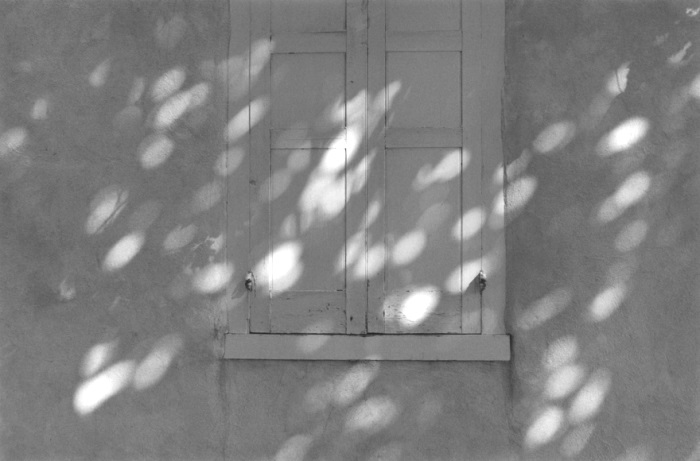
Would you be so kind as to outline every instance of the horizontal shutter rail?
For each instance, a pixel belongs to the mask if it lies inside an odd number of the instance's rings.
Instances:
[[[462,51],[462,32],[458,30],[456,31],[440,31],[418,32],[401,32],[387,31],[386,36],[386,51],[390,52],[405,51]]]
[[[305,33],[283,34],[276,34],[271,37],[274,53],[312,53],[337,52],[344,53],[347,47],[346,42],[346,32],[334,32],[332,33]]]
[[[385,144],[387,148],[439,148],[462,147],[462,128],[388,128],[385,135]]]

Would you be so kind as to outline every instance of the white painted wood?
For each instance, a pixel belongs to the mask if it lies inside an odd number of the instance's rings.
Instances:
[[[386,20],[387,30],[394,31],[400,30],[417,31],[459,30],[460,26],[460,0],[386,0],[387,6]]]
[[[345,308],[346,298],[344,291],[332,292],[296,291],[294,292],[284,292],[274,296],[271,306],[271,332],[276,333],[327,333],[344,334],[346,330]]]
[[[272,0],[268,6],[270,10],[271,24],[273,33],[298,32],[336,32],[345,30],[345,0],[324,0],[320,1],[300,0]],[[270,0],[250,0],[254,2],[266,3]]]
[[[271,135],[271,144],[273,149],[298,149],[327,148],[331,147],[344,149],[346,146],[346,129],[322,131],[310,129],[294,129],[272,130]]]
[[[346,267],[348,258],[355,256],[346,254],[350,251],[347,241],[357,232],[366,233],[367,187],[368,168],[362,166],[367,164],[367,84],[368,72],[367,39],[368,29],[367,2],[362,0],[347,0],[347,62],[347,90],[346,99],[351,102],[346,103],[347,126],[352,138],[346,147],[347,158],[346,167],[348,171],[352,171],[352,177],[346,183],[346,221],[344,255]],[[366,278],[354,276],[346,270],[346,333],[351,334],[364,334],[367,330],[367,313],[368,303]],[[358,240],[358,248],[354,249],[363,259],[367,250],[366,239],[364,235]],[[356,191],[358,183],[363,187]]]
[[[510,335],[380,335],[362,336],[340,335],[294,335],[226,334],[224,359],[289,360],[380,360],[403,361],[510,361]]]
[[[386,42],[387,51],[462,51],[462,33],[458,30],[454,31],[438,31],[416,32],[408,32],[404,31],[394,32],[387,31]]]
[[[481,1],[469,1],[462,4],[462,38],[463,42],[462,61],[462,105],[463,151],[469,163],[462,176],[462,209],[465,214],[470,210],[481,210],[474,215],[482,219],[485,214],[482,199],[483,163],[482,136],[482,101],[481,96],[483,80],[490,78],[488,72],[484,72],[482,64],[482,27],[491,27],[487,24],[482,26]],[[482,328],[481,291],[476,277],[482,268],[472,264],[462,265],[460,285],[463,293],[462,304],[462,333],[480,333]],[[462,261],[466,263],[482,260],[482,231],[475,238],[461,242]],[[464,235],[463,230],[464,224],[460,218],[460,235]],[[483,221],[478,227],[483,230]]]
[[[226,251],[227,261],[236,269],[227,290],[227,316],[228,332],[248,333],[249,299],[244,285],[245,268],[248,263],[249,183],[250,156],[246,154],[250,148],[250,140],[248,135],[249,123],[245,120],[245,134],[233,143],[226,137],[226,147],[219,157],[220,172],[226,173],[226,197],[236,197],[235,200],[226,200]],[[249,102],[247,97],[249,90],[249,71],[243,64],[250,61],[250,3],[230,1],[230,18],[229,58],[227,72],[227,81],[229,85],[234,85],[227,94],[227,123],[245,108]],[[243,155],[237,167],[233,170],[232,163],[238,160],[238,155]],[[236,152],[235,156],[230,156],[229,152]]]
[[[461,148],[463,141],[462,128],[388,128],[385,135],[387,148],[411,148],[450,147]]]
[[[276,53],[344,53],[346,50],[346,34],[343,32],[335,32],[333,33],[308,33],[286,34],[277,34],[272,36],[272,40]]]
[[[461,87],[460,75],[461,61],[459,52],[434,51],[436,52],[388,52],[386,60],[386,82],[400,82],[401,92],[392,105],[387,123],[388,127],[407,128],[433,127],[440,128],[460,128],[461,100]]]
[[[485,209],[490,211],[488,226],[482,234],[484,269],[489,283],[482,297],[483,333],[497,333],[505,331],[504,315],[505,311],[505,291],[506,283],[504,217],[502,213],[495,212],[491,207],[499,208],[503,205],[494,203],[495,196],[503,200],[503,195],[498,185],[490,181],[497,174],[502,175],[503,151],[501,133],[501,100],[504,76],[505,24],[505,9],[504,0],[489,0],[482,3],[482,22],[483,26],[482,47],[482,58],[483,68],[481,89],[483,136],[482,140],[484,164],[484,183],[482,187],[482,198]]]

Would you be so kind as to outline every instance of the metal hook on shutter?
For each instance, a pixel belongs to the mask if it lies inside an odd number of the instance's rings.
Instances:
[[[480,292],[481,294],[486,289],[487,283],[486,277],[484,272],[485,271],[481,270],[478,275],[478,280]]]
[[[245,281],[245,285],[246,289],[250,292],[254,292],[256,288],[256,283],[254,275],[251,271],[249,271],[246,276]]]

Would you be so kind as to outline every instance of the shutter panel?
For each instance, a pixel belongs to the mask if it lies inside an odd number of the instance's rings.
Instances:
[[[481,18],[480,3],[456,0],[420,1],[381,0],[370,4],[369,57],[369,94],[377,97],[371,108],[371,119],[378,119],[380,127],[370,138],[369,150],[377,156],[370,173],[369,201],[380,204],[379,218],[368,229],[369,331],[379,333],[481,333],[481,297],[477,279],[481,266],[481,229],[483,220],[481,189],[481,106],[478,92],[481,68],[480,53]]]
[[[251,179],[251,263],[257,284],[255,295],[251,297],[250,331],[264,333],[358,333],[364,331],[366,306],[365,281],[363,277],[347,277],[346,236],[357,231],[365,206],[364,190],[359,165],[366,155],[363,88],[366,81],[366,14],[359,0],[334,0],[311,4],[305,1],[274,0],[251,2]],[[355,172],[352,182],[348,181],[348,172]]]

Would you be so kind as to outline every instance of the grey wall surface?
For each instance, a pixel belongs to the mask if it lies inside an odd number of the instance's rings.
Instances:
[[[226,167],[220,165],[228,116],[225,100],[241,90],[227,83],[240,64],[228,42],[229,8],[226,2],[98,2],[0,2],[0,460],[506,460],[700,460],[698,373],[698,170],[700,86],[698,6],[689,2],[559,1],[508,2],[504,136],[507,171],[507,329],[513,336],[513,361],[507,364],[246,362],[218,360],[229,295],[217,292],[227,270],[223,264]]]

